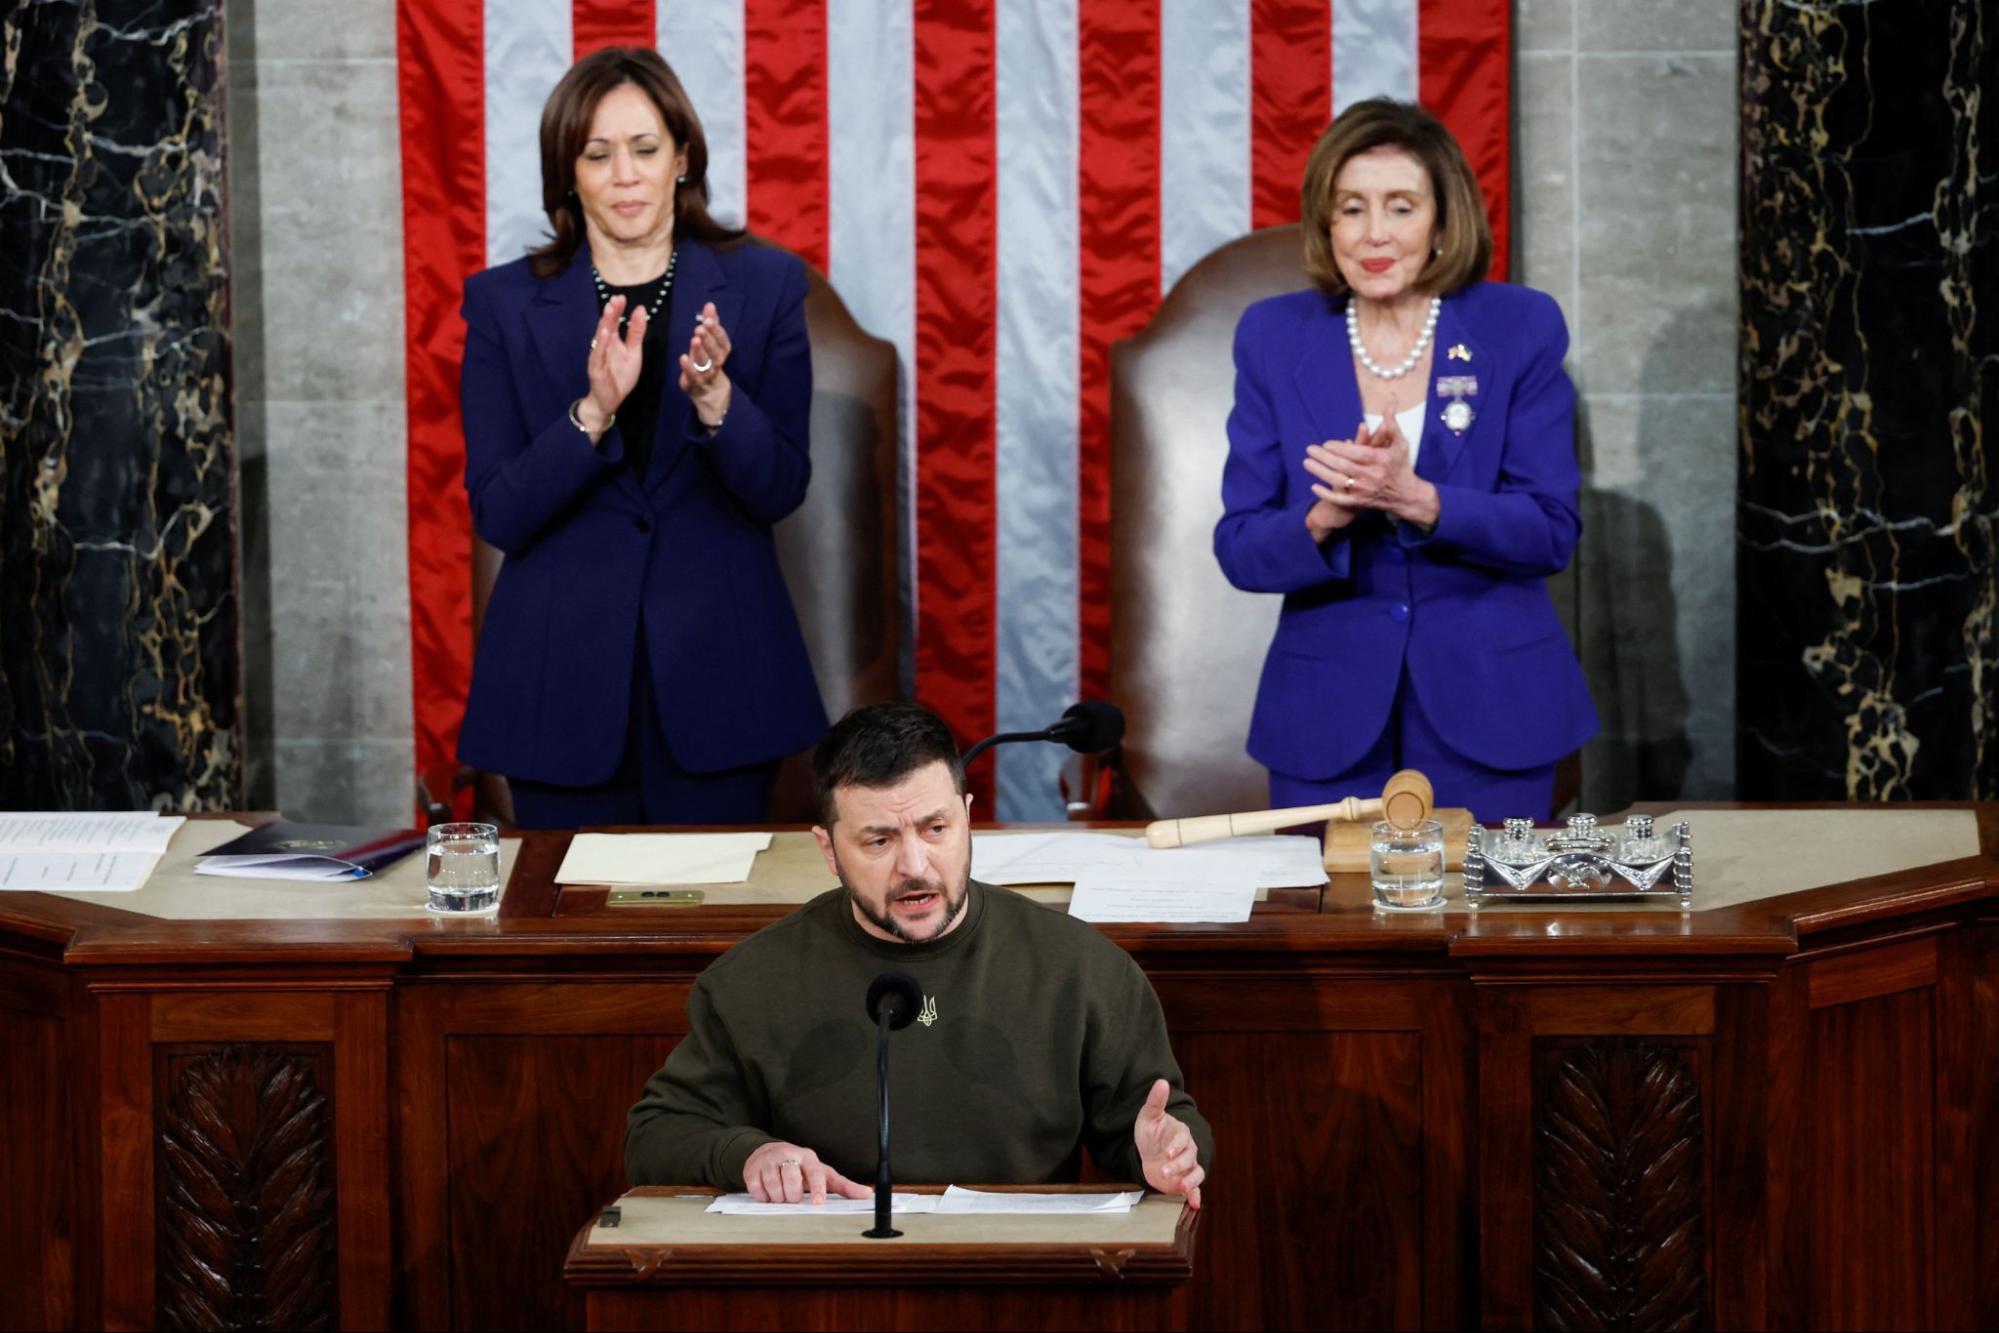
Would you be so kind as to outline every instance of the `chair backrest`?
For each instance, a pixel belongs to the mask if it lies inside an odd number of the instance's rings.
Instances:
[[[1225,424],[1233,399],[1232,335],[1243,310],[1256,299],[1307,287],[1298,225],[1262,230],[1220,247],[1181,277],[1145,329],[1114,347],[1112,355],[1112,696],[1129,719],[1121,756],[1125,783],[1117,812],[1146,818],[1259,809],[1267,804],[1266,772],[1243,752],[1255,689],[1281,606],[1279,597],[1239,592],[1223,577],[1212,551],[1212,532],[1221,515],[1220,483],[1227,447]]]
[[[899,375],[895,346],[862,330],[823,276],[811,269],[805,306],[814,381],[810,423],[813,472],[805,503],[774,529],[779,556],[827,712],[835,718],[857,704],[895,697],[899,691],[900,619],[897,588],[900,529],[897,519]],[[476,536],[472,564],[473,633],[476,639],[504,555]],[[798,818],[801,800],[795,775],[786,775],[772,817]]]
[[[862,330],[825,278],[811,270],[806,306],[814,384],[811,412],[812,480],[804,504],[775,528],[778,550],[828,715],[836,719],[855,705],[896,697],[899,691],[900,624],[898,578],[900,535],[897,506],[899,379],[896,347]]]

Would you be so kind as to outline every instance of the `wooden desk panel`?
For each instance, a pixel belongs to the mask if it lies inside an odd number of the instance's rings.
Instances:
[[[1209,1190],[1230,1223],[1206,1228],[1187,1296],[1195,1327],[1526,1327],[1615,1313],[1553,1257],[1590,1240],[1640,1311],[1689,1302],[1715,1326],[1999,1325],[1999,875],[1983,856],[1691,914],[1534,910],[1375,917],[1362,878],[1337,877],[1312,906],[1265,907],[1240,926],[1107,926],[1155,981],[1193,1090],[1216,1125],[1220,1158]],[[163,920],[41,895],[7,895],[0,912],[0,1189],[36,1208],[0,1210],[0,1324],[27,1327],[148,1326],[190,1282],[170,1254],[181,1171],[165,1130],[197,1072],[254,1081],[279,1056],[324,1081],[325,1116],[306,1120],[331,1175],[327,1284],[278,1284],[241,1259],[218,1279],[241,1320],[283,1308],[347,1327],[543,1327],[564,1322],[561,1253],[577,1221],[619,1188],[624,1111],[680,1033],[682,1003],[701,967],[779,911],[746,907],[557,913],[561,835],[524,842],[501,918],[484,922]],[[1580,1192],[1607,1161],[1653,1167],[1622,1206],[1650,1230],[1578,1229]],[[1623,1131],[1564,1137],[1563,1124],[1595,1105],[1629,1106],[1637,1086],[1674,1113],[1618,1119]],[[252,1096],[237,1129],[252,1142],[281,1118]],[[1988,851],[1994,811],[1978,806]]]

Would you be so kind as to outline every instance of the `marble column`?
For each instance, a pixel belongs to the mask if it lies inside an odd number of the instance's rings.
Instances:
[[[1899,0],[1896,4],[1799,0],[1744,0],[1742,7],[1742,179],[1738,609],[1739,795],[1746,799],[1999,797],[1999,562],[1993,545],[1999,439],[1985,433],[1999,395],[1999,234],[1999,103],[1994,97],[1995,20],[1990,0]]]
[[[223,159],[220,0],[16,0],[0,5],[0,427],[0,808],[218,808],[241,803],[239,668]]]

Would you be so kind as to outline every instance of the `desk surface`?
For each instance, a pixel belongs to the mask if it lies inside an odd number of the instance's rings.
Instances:
[[[1451,900],[1436,912],[1387,914],[1373,911],[1365,875],[1336,874],[1322,889],[1271,891],[1246,923],[1206,925],[1128,924],[1103,927],[1114,939],[1180,951],[1240,944],[1301,949],[1588,950],[1595,943],[1787,953],[1804,932],[1987,894],[1985,878],[1999,841],[1999,806],[1960,804],[1884,808],[1711,806],[1656,810],[1662,826],[1685,816],[1694,826],[1696,909],[1688,914],[1643,904],[1500,904],[1467,911],[1452,876]],[[210,959],[225,956],[402,962],[416,955],[714,952],[833,884],[807,831],[779,830],[745,885],[712,887],[701,906],[608,906],[604,889],[553,883],[570,834],[531,832],[506,840],[502,854],[508,884],[498,916],[448,920],[423,911],[423,858],[412,856],[375,879],[334,884],[235,880],[193,875],[192,858],[242,831],[241,817],[189,820],[147,885],[133,894],[0,894],[0,931],[42,939],[72,963],[166,962],[191,949]],[[1059,909],[1068,891],[1060,886],[1027,891]]]

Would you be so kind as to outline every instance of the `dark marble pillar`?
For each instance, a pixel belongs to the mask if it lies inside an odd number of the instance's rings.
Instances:
[[[239,671],[223,170],[221,0],[0,0],[0,463],[0,808],[228,807],[240,803]]]
[[[1990,0],[1899,0],[1892,4],[1799,0],[1744,0],[1742,11],[1742,161],[1738,717],[1739,792],[1744,799],[1999,797],[1999,558],[1993,536],[1999,493],[1999,271],[1999,95],[1999,23]]]

